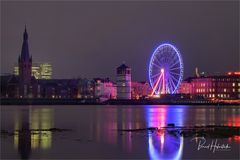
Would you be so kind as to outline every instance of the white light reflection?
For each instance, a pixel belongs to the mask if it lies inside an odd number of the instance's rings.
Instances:
[[[148,146],[149,156],[151,160],[169,159],[178,160],[182,158],[183,149],[184,145],[184,138],[181,136],[179,139],[180,142],[179,145],[177,152],[172,152],[171,155],[169,153],[165,153],[161,151],[159,151],[159,148],[154,146],[153,138],[152,135],[150,135],[148,141]],[[167,142],[170,143],[172,142]],[[161,142],[162,144],[162,141]]]

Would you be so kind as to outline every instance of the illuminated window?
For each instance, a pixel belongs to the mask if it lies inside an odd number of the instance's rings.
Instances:
[[[233,88],[233,92],[235,92],[235,88]]]
[[[232,83],[233,88],[235,85],[235,83]]]
[[[226,92],[226,88],[224,88],[224,92]]]
[[[215,94],[212,94],[213,99],[215,96]]]
[[[211,94],[209,94],[210,99],[211,98]]]
[[[238,83],[239,88],[240,87],[240,83]]]
[[[122,83],[122,86],[126,86],[126,84],[124,83]]]

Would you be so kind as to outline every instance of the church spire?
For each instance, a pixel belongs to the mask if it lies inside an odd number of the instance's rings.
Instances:
[[[26,40],[27,42],[28,38],[28,37],[26,25],[25,24],[24,36],[24,40]]]
[[[29,60],[30,56],[29,55],[28,40],[28,35],[26,26],[25,24],[25,28],[23,36],[23,41],[21,54],[20,58],[21,56],[21,60],[25,60],[23,61]]]

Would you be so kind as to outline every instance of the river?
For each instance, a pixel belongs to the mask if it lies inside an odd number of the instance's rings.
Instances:
[[[126,129],[142,129],[150,127],[163,127],[172,122],[176,126],[197,126],[216,125],[233,126],[240,127],[240,106],[198,106],[164,105],[126,106],[118,105],[114,106],[108,105],[97,105],[93,106],[89,105],[83,105],[79,106],[73,105],[52,105],[50,106],[1,106],[1,130],[10,134],[1,134],[1,159],[51,159],[55,158],[68,159],[87,159],[149,159],[196,159],[210,158],[217,159],[221,158],[234,159],[239,159],[240,140],[240,136],[225,138],[206,138],[201,142],[205,142],[205,147],[199,147],[199,140],[192,138],[186,138],[172,135],[165,132],[153,132],[149,131],[129,132],[119,131]],[[207,144],[216,143],[220,145],[227,145],[231,148],[226,148],[213,151],[213,149],[207,148]],[[20,133],[19,130],[30,130],[31,134],[25,133]]]

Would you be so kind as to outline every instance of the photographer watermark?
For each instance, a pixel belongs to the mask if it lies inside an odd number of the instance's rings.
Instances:
[[[215,153],[215,151],[229,151],[231,150],[231,146],[230,145],[226,143],[227,144],[221,143],[217,140],[219,139],[216,139],[209,141],[206,140],[205,137],[196,137],[192,139],[191,140],[191,141],[195,140],[197,145],[197,150],[205,150],[203,149],[211,151],[213,153]]]

